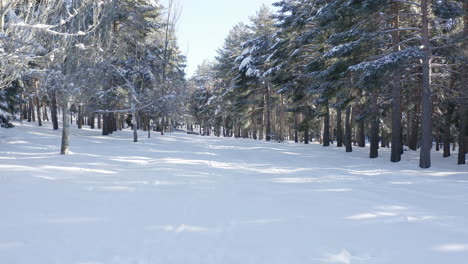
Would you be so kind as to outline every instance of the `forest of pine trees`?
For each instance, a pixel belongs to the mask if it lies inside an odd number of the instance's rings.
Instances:
[[[443,149],[443,156],[448,157],[458,148],[458,164],[465,164],[465,156],[468,151],[468,39],[468,5],[466,1],[445,0],[441,1],[425,0],[418,1],[346,0],[325,1],[319,0],[283,0],[274,4],[278,11],[274,13],[265,5],[252,17],[249,25],[239,24],[233,27],[214,62],[205,62],[188,82],[190,93],[188,109],[194,123],[200,128],[200,134],[281,141],[290,140],[307,144],[312,140],[320,142],[325,147],[335,143],[351,153],[353,146],[364,147],[369,144],[369,158],[378,158],[380,148],[391,148],[391,162],[398,162],[406,150],[420,150],[420,168],[431,167],[431,149]]]
[[[69,152],[69,128],[75,116],[75,125],[81,128],[85,125],[101,130],[104,136],[130,126],[134,131],[134,141],[138,141],[137,130],[156,131],[163,134],[177,125],[186,125],[187,129],[200,134],[271,141],[320,142],[325,147],[335,144],[347,152],[352,152],[353,147],[369,147],[369,158],[378,158],[380,148],[391,148],[391,162],[399,162],[405,151],[420,151],[420,168],[431,167],[431,150],[443,149],[443,156],[458,155],[458,164],[465,164],[468,142],[468,2],[461,0],[326,0],[282,0],[274,4],[276,12],[264,5],[251,17],[248,25],[240,23],[233,27],[214,61],[207,61],[199,66],[194,76],[185,80],[185,59],[178,47],[174,31],[178,15],[172,0],[164,7],[156,1],[142,0],[48,0],[0,0],[0,123],[5,127],[12,127],[11,119],[16,118],[41,125],[43,120],[52,120],[54,129],[59,129],[58,117],[62,118],[62,155]]]

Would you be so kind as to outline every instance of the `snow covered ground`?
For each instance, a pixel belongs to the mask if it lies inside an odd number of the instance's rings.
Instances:
[[[368,149],[357,149],[351,155],[336,147],[324,148],[315,144],[269,143],[250,140],[206,137],[176,133],[147,139],[142,131],[138,143],[133,143],[130,130],[104,137],[95,129],[72,130],[70,155],[59,156],[60,131],[52,131],[48,122],[41,129],[27,123],[19,124],[13,129],[0,129],[0,264],[192,264],[290,264],[323,263],[354,264],[358,263],[381,264],[459,264],[468,263],[468,166],[456,166],[455,157],[444,159],[433,152],[433,167],[427,171],[418,168],[418,153],[405,153],[403,162],[390,164],[388,150],[381,150],[381,157],[375,160],[368,159]]]

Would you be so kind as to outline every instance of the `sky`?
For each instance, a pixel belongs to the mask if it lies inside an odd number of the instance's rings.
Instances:
[[[249,23],[249,16],[253,16],[263,3],[275,9],[270,5],[278,0],[177,0],[177,4],[181,10],[181,14],[177,26],[177,32],[178,42],[181,50],[187,57],[187,70],[186,68],[187,77],[191,77],[198,65],[202,63],[205,59],[213,59],[216,55],[216,50],[222,46],[226,37],[233,26],[240,22]],[[167,0],[164,0],[160,2],[166,6]]]

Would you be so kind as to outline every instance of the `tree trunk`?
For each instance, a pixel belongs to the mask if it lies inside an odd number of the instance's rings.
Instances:
[[[460,105],[460,114],[459,143],[458,164],[460,165],[466,163],[466,153],[468,152],[468,148],[466,139],[467,135],[468,115],[467,110],[468,112],[468,98],[467,100],[468,94],[468,66],[466,63],[462,65],[462,80],[461,85],[462,97]],[[468,36],[468,1],[464,1],[464,29],[463,34],[465,38]],[[465,51],[468,47],[466,39],[463,44]]]
[[[105,114],[102,114],[102,120],[103,118],[102,127],[102,135],[109,135],[108,128],[107,129],[108,124],[107,119],[108,114],[107,113],[103,113]]]
[[[83,127],[83,116],[82,105],[80,104],[78,104],[78,114],[77,112],[78,116],[76,124],[77,122],[77,125],[78,129],[82,129]]]
[[[401,72],[397,71],[393,76],[392,91],[392,114],[391,149],[391,162],[398,162],[401,160],[402,146],[402,128],[401,121],[402,117],[401,104],[401,84],[400,80],[401,76]],[[394,29],[398,29],[399,27],[399,3],[395,1],[392,1],[392,9],[391,13],[393,16],[392,24]],[[400,51],[400,47],[399,43],[401,42],[400,34],[401,33],[397,30],[392,33],[392,38],[393,48],[396,52]]]
[[[342,118],[342,111],[341,107],[338,107],[336,108],[337,112],[337,122],[336,133],[337,143],[337,147],[342,147],[343,145],[343,135]]]
[[[61,155],[65,155],[69,153],[69,126],[68,122],[69,116],[69,105],[68,100],[64,99],[63,106],[62,105],[63,125],[62,132],[61,151]]]
[[[294,139],[295,143],[298,143],[299,139],[298,138],[298,114],[296,113],[294,113]]]
[[[38,126],[42,126],[41,114],[41,110],[40,101],[38,96],[37,94],[35,98],[36,102],[36,108],[37,116]]]
[[[51,116],[54,130],[59,130],[58,123],[57,106],[56,93],[55,91],[52,91],[51,96]]]
[[[466,108],[460,110],[460,117],[459,124],[460,122],[459,128],[458,143],[459,147],[458,152],[458,163],[459,165],[467,163],[466,162],[466,156],[467,148],[466,144],[467,128],[467,119],[468,117]],[[464,106],[462,103],[462,107]]]
[[[33,104],[32,96],[30,94],[29,96],[28,113],[28,118],[27,116],[28,122],[30,122],[34,121]]]
[[[147,115],[147,126],[148,134],[148,138],[151,138],[151,119],[148,113]]]
[[[271,139],[271,106],[270,89],[269,84],[266,84],[265,89],[266,94],[265,95],[265,104],[266,114],[265,118],[266,136],[266,141],[270,141]]]
[[[324,122],[323,127],[324,125],[323,140],[323,147],[330,146],[330,112],[328,100],[326,100],[325,105],[325,111]]]
[[[91,129],[94,129],[95,128],[95,124],[96,114],[94,113],[92,113],[89,120],[89,124]]]
[[[370,142],[370,158],[377,158],[378,156],[379,140],[379,132],[380,122],[379,117],[378,96],[377,91],[372,91],[371,98],[371,118],[370,123],[371,121]]]
[[[138,136],[136,120],[137,113],[135,109],[136,109],[136,107],[133,103],[132,106],[132,114],[134,118],[132,119],[133,129],[133,140],[134,142],[138,142]]]
[[[352,152],[352,134],[350,121],[351,117],[351,106],[347,106],[346,110],[345,121],[345,139],[344,141],[346,149],[346,152]]]
[[[430,47],[429,24],[429,5],[428,0],[421,0],[422,24],[422,40],[424,48],[423,47],[424,54],[422,62],[422,87],[421,100],[422,104],[421,123],[421,139],[420,162],[419,166],[422,168],[430,168],[431,164],[432,133],[432,120],[431,97],[431,51]]]
[[[259,140],[263,140],[264,136],[264,129],[265,121],[264,123],[265,117],[265,111],[264,102],[265,100],[263,96],[261,99],[260,105],[263,107],[261,107],[261,111],[259,115],[260,117],[260,125],[258,133],[258,138]]]
[[[366,147],[365,134],[365,120],[363,119],[359,119],[361,120],[357,120],[357,139],[358,147]]]

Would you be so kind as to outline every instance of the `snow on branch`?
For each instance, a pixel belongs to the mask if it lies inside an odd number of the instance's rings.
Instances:
[[[421,7],[421,4],[415,2],[402,0],[394,0],[392,1],[403,3],[414,5],[420,7]]]

